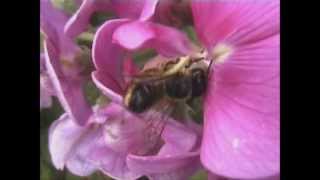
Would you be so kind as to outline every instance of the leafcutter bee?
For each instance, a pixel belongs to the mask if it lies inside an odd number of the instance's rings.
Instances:
[[[208,74],[208,68],[201,64],[201,60],[204,58],[199,58],[195,59],[190,56],[185,56],[176,59],[176,61],[170,61],[166,63],[161,67],[157,68],[147,69],[138,74],[132,82],[128,87],[126,93],[124,97],[124,103],[127,108],[131,111],[137,113],[141,113],[151,107],[162,99],[165,98],[170,101],[176,102],[177,101],[186,101],[203,95],[205,91],[207,86]]]
[[[140,116],[147,121],[146,135],[147,141],[150,145],[150,151],[154,151],[159,145],[159,138],[168,120],[176,109],[179,104],[184,104],[193,99],[201,96],[205,93],[207,85],[209,68],[211,65],[211,60],[209,66],[204,61],[205,57],[199,56],[194,57],[192,56],[183,56],[171,61],[164,63],[157,67],[144,69],[138,74],[134,76],[126,91],[124,98],[124,104],[128,110]]]

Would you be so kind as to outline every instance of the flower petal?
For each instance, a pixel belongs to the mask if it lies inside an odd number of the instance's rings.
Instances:
[[[141,14],[144,10],[142,9],[147,8],[149,8],[145,10],[146,12],[147,13],[143,13],[147,15],[152,12],[152,3],[150,3],[146,2],[151,0],[116,0],[112,2],[114,6],[113,7],[114,10],[118,16],[118,17],[123,18],[134,19],[138,19]]]
[[[223,1],[217,0],[209,1],[193,0],[192,4],[192,8],[195,26],[197,34],[202,43],[208,48],[214,46],[217,42],[226,41],[234,45],[252,42],[267,38],[279,32],[279,0],[262,1],[246,0],[241,1],[235,0],[227,0]]]
[[[46,41],[51,41],[52,45],[56,47],[58,52],[57,53],[61,55],[63,57],[67,59],[74,59],[74,58],[76,54],[80,49],[75,45],[71,38],[67,37],[63,32],[63,28],[68,18],[61,10],[55,8],[52,4],[50,0],[41,0],[40,5],[40,25],[41,29],[45,35],[46,37]]]
[[[115,103],[108,104],[108,114],[109,118],[104,127],[104,136],[107,146],[116,152],[127,153],[138,153],[138,151],[143,151],[147,145],[145,140],[146,140],[144,131],[146,131],[146,122],[140,119],[136,116],[120,105]]]
[[[67,16],[61,11],[53,7],[53,6],[50,0],[41,0],[40,3],[40,24],[42,31],[44,31],[46,35],[46,36],[50,37],[53,39],[58,39],[60,38],[56,36],[61,32],[64,25],[67,20]]]
[[[160,0],[145,0],[145,3],[140,16],[139,20],[141,21],[145,21],[149,19],[154,15],[155,11],[155,9],[159,1]]]
[[[273,175],[279,172],[279,117],[279,49],[279,35],[258,42],[241,46],[234,53],[225,63],[214,66],[214,71],[208,86],[207,94],[205,98],[204,113],[205,122],[204,125],[204,135],[201,150],[201,159],[204,166],[211,171],[217,174],[233,178],[259,178]]]
[[[151,174],[147,176],[151,179],[149,180],[183,180],[190,179],[190,178],[196,171],[200,169],[201,165],[200,166],[200,161],[198,158],[198,160],[191,163],[187,164],[184,166],[174,170],[170,172],[163,173],[157,174]]]
[[[140,48],[154,48],[162,55],[167,57],[180,56],[186,54],[190,51],[191,45],[186,35],[179,31],[173,28],[149,22],[134,21],[134,22],[124,25],[118,28],[115,33],[113,37],[113,41],[118,43],[123,47],[130,50],[134,50]]]
[[[123,94],[122,89],[118,83],[113,79],[110,79],[111,75],[103,73],[104,72],[98,71],[94,71],[92,74],[92,79],[96,86],[100,89],[102,93],[114,102],[117,103],[121,104],[123,101],[123,99],[121,95]]]
[[[104,73],[105,76],[110,76],[109,79],[115,80],[118,84],[123,85],[124,81],[122,77],[122,70],[124,57],[124,53],[122,49],[118,44],[112,43],[112,34],[117,28],[123,24],[128,22],[130,20],[124,19],[118,19],[116,20],[111,20],[102,25],[97,31],[93,41],[92,51],[93,55],[93,61],[96,68],[100,73]]]
[[[117,43],[128,49],[132,50],[136,49],[140,47],[147,41],[154,38],[155,34],[152,28],[149,27],[149,23],[142,22],[138,21],[133,21],[135,22],[128,23],[123,25],[116,29],[116,30],[113,35],[113,42]]]
[[[86,101],[82,91],[82,82],[77,80],[73,80],[68,77],[66,77],[62,71],[60,64],[59,54],[57,54],[57,49],[48,41],[44,42],[44,48],[45,56],[47,71],[58,98],[64,109],[74,121],[80,125],[84,125],[87,121],[92,112],[91,108],[89,106]]]
[[[73,147],[74,147],[74,144],[85,131],[85,128],[78,126],[71,120],[67,113],[61,115],[59,119],[53,122],[49,130],[49,138],[48,142],[49,146],[49,150],[53,164],[57,169],[63,169],[67,160],[69,159],[70,155],[69,153],[71,152]]]
[[[163,131],[162,136],[162,137],[165,142],[165,143],[158,153],[158,155],[162,156],[175,155],[190,152],[194,149],[197,144],[198,137],[196,132],[180,123],[173,121],[175,120],[170,120],[166,125]]]
[[[112,9],[112,3],[108,0],[83,0],[82,4],[72,17],[69,19],[64,28],[64,33],[73,39],[78,35],[83,32],[87,29],[90,22],[90,18],[93,13],[97,11],[108,11]]]
[[[147,175],[152,179],[184,179],[194,173],[200,166],[199,156],[199,152],[191,152],[197,144],[197,133],[179,123],[169,120],[162,134],[162,137],[165,143],[161,148],[157,155],[147,156],[141,156],[129,154],[127,159],[129,167],[132,171]]]
[[[127,150],[134,150],[130,148],[126,149],[125,147],[131,146],[124,142],[116,141],[120,143],[114,144],[105,138],[106,132],[108,130],[116,131],[117,126],[111,126],[117,123],[116,121],[120,122],[124,119],[119,119],[121,117],[127,118],[127,116],[123,115],[123,108],[115,103],[110,103],[104,108],[99,110],[99,116],[92,117],[101,119],[103,117],[98,117],[104,115],[106,120],[103,125],[96,128],[91,128],[90,134],[89,132],[86,137],[82,139],[81,144],[77,147],[82,150],[82,157],[84,157],[93,164],[101,170],[107,175],[116,179],[135,179],[142,175],[130,171],[126,163]],[[126,140],[134,141],[134,136],[130,136],[132,137]],[[92,122],[97,122],[101,123],[101,120],[95,120]],[[118,149],[114,146],[122,147],[124,148]],[[129,118],[128,121],[129,122],[134,119]],[[136,125],[135,121],[132,125]],[[127,128],[127,132],[131,130]],[[115,119],[116,116],[118,119]]]
[[[142,175],[137,173],[136,173],[130,170],[129,169],[126,162],[126,154],[116,152],[107,147],[102,146],[98,146],[93,149],[92,149],[90,154],[88,158],[95,164],[100,167],[100,170],[105,174],[115,179],[136,179]]]
[[[128,165],[129,169],[135,172],[143,174],[158,174],[171,172],[181,168],[186,167],[186,165],[189,165],[199,161],[199,153],[197,152],[193,152],[191,153],[185,153],[181,155],[169,156],[138,156],[130,154],[128,155],[127,160]]]

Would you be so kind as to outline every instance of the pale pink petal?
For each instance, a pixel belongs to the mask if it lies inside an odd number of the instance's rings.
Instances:
[[[88,157],[93,163],[100,167],[100,170],[106,175],[115,179],[136,179],[141,176],[141,174],[134,172],[129,169],[127,164],[126,162],[126,158],[127,154],[120,153],[114,151],[109,148],[102,146],[96,146],[94,150],[93,149]]]
[[[65,167],[66,162],[70,156],[70,152],[71,152],[75,142],[76,142],[85,131],[85,128],[78,126],[71,120],[69,116],[65,113],[57,120],[52,123],[49,130],[49,141],[48,139],[49,150],[53,164],[56,168],[61,170]]]
[[[122,71],[124,56],[124,52],[120,46],[112,42],[112,37],[113,33],[117,28],[123,24],[128,22],[130,20],[122,19],[116,20],[111,20],[102,25],[97,31],[93,41],[92,49],[93,57],[93,61],[95,66],[99,73],[104,73],[100,77],[106,76],[110,76],[109,79],[114,79],[119,85],[124,85],[124,81],[122,75]],[[108,87],[107,85],[104,86]]]
[[[76,46],[70,37],[66,36],[63,32],[63,28],[68,19],[68,17],[62,11],[58,9],[53,6],[50,0],[41,0],[40,5],[40,26],[41,30],[45,35],[46,41],[50,41],[57,49],[58,53],[62,57],[68,59],[73,59],[77,51],[78,53],[80,49]]]
[[[74,38],[78,35],[83,32],[87,29],[90,22],[90,19],[93,13],[97,11],[107,11],[112,10],[112,3],[108,0],[84,0],[81,5],[80,7],[70,19],[69,19],[64,28],[64,31],[69,37]]]
[[[147,41],[154,38],[155,37],[155,33],[152,28],[151,28],[149,23],[142,22],[138,21],[133,21],[133,22],[125,24],[121,26],[114,32],[113,37],[113,42],[117,43],[121,45],[125,48],[132,50],[136,49],[140,47]]]
[[[207,48],[213,46],[218,42],[225,41],[235,45],[252,42],[267,38],[279,32],[279,0],[258,1],[252,0],[245,0],[241,1],[235,0],[214,0],[210,1],[196,0],[192,0],[192,8],[195,26],[197,34],[200,40]]]
[[[151,179],[166,179],[171,180],[178,179],[185,179],[194,173],[200,166],[199,156],[199,152],[191,152],[197,144],[197,133],[191,129],[189,129],[181,124],[180,123],[169,120],[162,134],[162,137],[165,143],[161,148],[157,155],[147,156],[140,156],[129,154],[127,159],[129,167],[132,171],[147,175]]]
[[[198,161],[199,160],[199,156],[198,152],[194,152],[190,153],[184,153],[180,155],[170,156],[138,156],[130,154],[129,154],[127,158],[127,162],[129,167],[132,171],[141,173],[142,174],[154,174],[170,172],[186,166],[186,165],[191,164]]]
[[[156,174],[152,174],[148,175],[149,179],[152,180],[183,180],[190,179],[190,178],[196,171],[200,169],[201,165],[200,164],[199,158],[198,160],[194,161],[193,162],[174,170],[169,172]]]
[[[143,151],[147,145],[144,131],[148,131],[147,130],[146,122],[131,113],[122,106],[115,103],[110,103],[108,107],[107,113],[109,118],[104,127],[104,135],[105,141],[107,146],[116,152],[123,153],[138,153],[138,151]]]
[[[94,148],[98,145],[98,138],[102,139],[102,137],[101,128],[94,127],[96,126],[94,125],[87,125],[82,133],[74,143],[72,148],[68,155],[69,155],[67,160],[66,162],[66,166],[70,172],[78,176],[88,176],[90,175],[99,169],[99,167],[97,164],[90,160],[89,156],[93,152]]]
[[[192,129],[187,127],[180,123],[176,122],[173,120],[167,123],[164,130],[163,129],[162,137],[165,142],[163,146],[160,150],[158,154],[160,156],[174,155],[184,153],[190,152],[194,149],[197,144],[198,138],[199,138],[196,132]]]
[[[56,94],[65,111],[69,114],[70,118],[80,125],[84,125],[87,121],[92,112],[91,109],[87,103],[82,91],[82,82],[77,80],[70,79],[70,78],[65,76],[65,75],[62,71],[59,56],[56,49],[49,41],[44,43],[44,49],[47,71],[53,86]]]
[[[201,160],[204,166],[211,171],[219,175],[234,178],[259,178],[273,175],[279,173],[280,150],[279,145],[280,138],[279,121],[279,96],[279,66],[280,62],[279,57],[279,34],[264,40],[254,43],[243,45],[235,50],[233,55],[222,64],[218,64],[213,67],[213,73],[209,82],[204,107],[204,135],[201,150]]]
[[[134,151],[132,144],[134,145],[138,142],[135,141],[134,134],[130,138],[126,138],[126,142],[122,141],[124,136],[121,136],[118,132],[122,130],[117,129],[119,124],[120,123],[125,121],[130,123],[131,127],[124,126],[126,129],[119,133],[129,132],[137,126],[137,121],[129,116],[126,115],[124,109],[120,106],[114,103],[110,103],[104,108],[98,110],[99,116],[105,116],[105,122],[98,127],[92,128],[85,138],[82,139],[81,143],[78,147],[82,152],[76,151],[81,155],[93,164],[98,167],[101,171],[107,175],[116,179],[135,179],[142,175],[138,174],[129,170],[126,161],[127,151]],[[106,133],[114,133],[112,138],[106,138]],[[102,122],[98,119],[99,123]],[[98,118],[96,116],[92,118]],[[98,120],[94,120],[95,123]]]
[[[64,25],[67,20],[67,16],[60,10],[55,8],[52,4],[50,0],[41,0],[40,3],[40,27],[42,31],[46,34],[46,36],[50,37],[53,39],[59,39],[59,37],[57,37],[60,33],[61,32]]]
[[[190,51],[191,45],[186,35],[176,29],[158,24],[147,22],[134,21],[134,22],[124,25],[118,28],[115,33],[113,37],[113,41],[118,43],[123,47],[130,50],[135,50],[139,48],[153,48],[157,50],[161,55],[168,57],[176,56],[180,56],[186,54]]]

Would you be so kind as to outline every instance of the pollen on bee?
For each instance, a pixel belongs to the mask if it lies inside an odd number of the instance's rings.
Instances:
[[[213,49],[211,54],[213,58],[214,63],[217,64],[224,63],[226,59],[228,59],[232,53],[233,52],[233,48],[232,47],[225,44],[219,44],[217,45],[213,48]]]

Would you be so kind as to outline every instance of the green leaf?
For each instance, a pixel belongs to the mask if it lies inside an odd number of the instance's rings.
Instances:
[[[207,180],[207,172],[202,170],[200,171],[198,171],[195,175],[190,178],[190,180]]]
[[[199,42],[197,38],[196,33],[193,27],[191,26],[187,26],[183,28],[183,31],[185,31],[190,39],[196,44],[199,45]]]
[[[149,60],[157,55],[156,51],[152,49],[146,49],[146,50],[135,52],[133,55],[133,59],[137,64],[140,68],[141,67]]]
[[[96,102],[98,98],[99,96],[100,98],[100,91],[95,85],[92,81],[88,81],[85,86],[84,89],[84,93],[85,91],[86,98],[91,105],[94,105]]]

